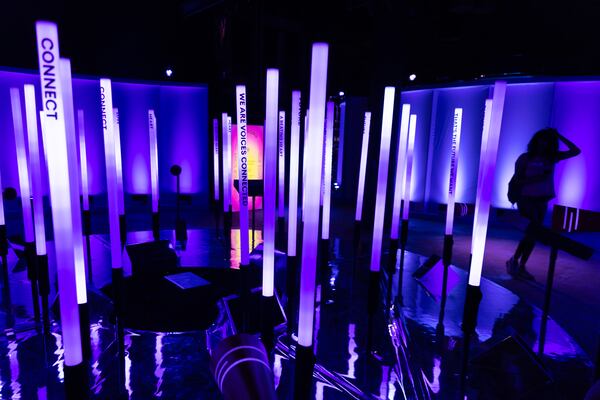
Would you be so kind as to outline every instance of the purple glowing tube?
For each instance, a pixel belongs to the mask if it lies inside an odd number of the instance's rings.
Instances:
[[[301,202],[302,210],[302,222],[304,222],[304,213],[305,197],[306,177],[307,161],[306,163],[307,157],[307,152],[306,150],[307,146],[309,115],[309,110],[307,110],[304,120],[304,128],[303,147],[302,152],[303,156],[302,171],[303,176],[302,177],[302,204]]]
[[[57,25],[49,22],[36,22],[36,30],[42,98],[50,100],[42,102],[41,123],[44,146],[46,150],[49,182],[51,206],[53,220],[62,222],[53,224],[55,249],[57,260],[57,271],[60,299],[60,310],[65,366],[74,366],[82,363],[79,309],[77,303],[77,298],[73,242],[72,213],[71,207],[69,169],[76,167],[69,164],[65,126],[61,80],[56,78],[59,67],[59,49]]]
[[[230,178],[231,172],[231,163],[230,146],[231,138],[228,120],[230,119],[226,113],[222,113],[222,130],[223,164],[222,173],[223,179],[223,212],[229,212],[231,203],[231,182]]]
[[[500,133],[506,89],[506,82],[499,81],[494,84],[493,98],[491,106],[491,113],[488,106],[485,111],[490,117],[484,116],[484,128],[485,126],[485,119],[489,120],[488,126],[487,140],[482,140],[482,145],[480,163],[480,172],[478,184],[478,196],[476,199],[476,213],[474,217],[474,223],[472,245],[472,252],[471,263],[469,273],[469,285],[474,286],[480,286],[481,276],[488,224],[497,154]]]
[[[23,216],[24,232],[24,238],[25,242],[30,243],[34,242],[34,236],[33,219],[31,207],[31,198],[29,176],[27,154],[24,134],[20,92],[18,88],[10,88],[12,112],[14,129],[18,169],[19,182],[21,193],[21,200]]]
[[[214,193],[214,200],[217,201],[219,200],[219,151],[218,136],[219,132],[218,125],[218,119],[213,119],[213,171]]]
[[[237,131],[237,152],[239,188],[239,199],[240,249],[241,265],[249,266],[249,236],[248,232],[249,228],[248,217],[248,165],[249,153],[247,123],[247,108],[246,87],[243,85],[237,85],[236,90]]]
[[[343,161],[344,140],[345,134],[345,121],[346,105],[345,101],[340,104],[339,130],[338,153],[336,173],[336,182],[335,180],[336,187],[340,187],[342,183]]]
[[[285,217],[285,157],[285,111],[279,111],[278,138],[278,208],[278,217]]]
[[[376,272],[380,271],[382,245],[384,222],[387,184],[388,177],[391,134],[392,126],[395,91],[394,87],[385,87],[382,121],[381,139],[376,197],[372,248],[370,266],[371,271]]]
[[[297,228],[298,196],[299,170],[299,148],[300,132],[301,110],[301,91],[293,91],[292,94],[291,122],[290,127],[290,149],[289,184],[288,239],[288,248],[287,255],[292,257],[296,256]]]
[[[335,108],[333,101],[327,102],[326,115],[325,144],[325,151],[324,155],[325,159],[324,168],[324,179],[323,177],[324,187],[321,238],[324,239],[329,239],[330,212],[332,175],[332,164],[333,142],[334,107]]]
[[[278,130],[278,101],[279,71],[276,69],[268,69],[266,85],[265,136],[264,144],[265,148],[264,153],[264,184],[263,213],[264,217],[263,228],[263,270],[262,293],[264,297],[273,297],[274,277],[275,223],[275,214],[276,206],[275,202],[276,182]]]
[[[456,190],[456,183],[457,171],[459,156],[460,141],[462,121],[462,108],[455,108],[454,112],[452,141],[450,167],[448,196],[445,232],[446,235],[452,235],[453,227]]]
[[[298,344],[309,348],[313,342],[313,329],[315,290],[319,215],[319,195],[321,184],[320,179],[311,179],[306,181],[305,194],[303,239],[302,244],[302,254],[299,302]],[[310,114],[307,142],[305,148],[305,154],[311,154],[310,162],[306,167],[306,176],[321,177],[323,133],[325,114],[327,79],[328,51],[328,45],[324,43],[314,43],[312,49],[311,77],[309,102]]]
[[[157,122],[154,110],[150,109],[148,112],[149,134],[150,156],[151,189],[152,205],[152,213],[158,213],[159,195],[159,185],[158,156],[157,133]]]
[[[27,131],[29,151],[29,164],[31,176],[31,182],[33,198],[34,228],[36,248],[36,255],[46,255],[46,247],[45,228],[43,206],[43,191],[42,186],[41,163],[39,151],[37,116],[37,111],[35,95],[35,90],[33,85],[25,85],[24,90]]]
[[[83,204],[83,211],[89,211],[89,187],[88,183],[87,162],[87,158],[85,136],[85,127],[84,110],[77,110],[78,121],[79,145],[79,155],[81,175],[81,189]]]
[[[409,131],[406,154],[406,166],[404,176],[403,200],[402,217],[403,220],[408,221],[409,217],[409,213],[411,192],[412,171],[413,167],[414,146],[417,121],[417,116],[411,113],[409,123]]]
[[[398,239],[400,214],[401,210],[401,205],[403,197],[404,179],[404,173],[406,166],[406,154],[408,137],[410,110],[410,104],[403,104],[402,108],[400,126],[400,133],[398,142],[397,159],[395,178],[392,218],[391,225],[391,232],[390,236],[393,240]]]
[[[359,172],[359,177],[357,195],[357,200],[355,217],[355,221],[361,221],[362,217],[363,200],[364,196],[364,190],[366,170],[368,152],[369,140],[370,127],[371,119],[371,112],[365,112],[363,132],[360,163]]]
[[[117,179],[118,207],[119,215],[125,215],[124,202],[123,175],[122,170],[122,157],[121,146],[120,131],[119,112],[117,108],[113,108],[114,131],[115,149],[115,156]]]

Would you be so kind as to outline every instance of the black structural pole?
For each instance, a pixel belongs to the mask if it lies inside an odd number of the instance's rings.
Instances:
[[[545,292],[544,304],[543,306],[539,340],[538,353],[540,356],[544,353],[548,316],[549,318],[549,312],[551,301],[551,296],[555,271],[556,264],[558,253],[558,248],[552,245],[550,255],[549,268],[547,274],[547,280]]]
[[[93,283],[92,265],[91,244],[90,235],[91,237],[91,214],[90,210],[84,210],[82,211],[83,215],[83,232],[85,237],[86,245],[87,274],[90,285]]]

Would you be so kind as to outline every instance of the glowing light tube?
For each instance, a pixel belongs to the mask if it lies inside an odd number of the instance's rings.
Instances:
[[[263,213],[264,217],[263,226],[263,269],[262,294],[266,297],[273,297],[274,275],[275,223],[275,214],[276,206],[275,202],[277,158],[278,128],[278,101],[279,71],[276,69],[267,69],[267,75],[266,88],[265,133],[264,144],[265,148],[264,153],[264,194]]]
[[[406,156],[408,137],[410,110],[410,104],[403,104],[402,108],[400,126],[400,133],[398,142],[397,161],[395,175],[395,180],[393,204],[391,227],[391,232],[390,236],[393,240],[398,239],[401,207],[403,197],[404,179],[404,174],[406,167]]]
[[[376,272],[380,270],[383,233],[385,210],[387,182],[388,176],[390,147],[395,91],[395,87],[385,87],[382,121],[381,139],[376,197],[373,236],[370,270]]]
[[[77,299],[78,304],[84,304],[87,302],[86,281],[86,272],[81,209],[80,210],[79,178],[78,174],[79,170],[77,155],[77,143],[75,125],[70,60],[61,58],[59,62],[60,66],[59,73],[63,95],[63,101],[68,162],[70,167],[69,172],[73,235],[73,248],[75,264]]]
[[[285,145],[285,111],[279,111],[278,140],[278,210],[278,217],[285,217]]]
[[[24,85],[24,91],[27,129],[28,135],[29,155],[33,201],[34,227],[36,250],[36,255],[46,255],[46,247],[45,228],[43,206],[43,195],[41,169],[41,164],[39,150],[37,120],[37,110],[35,96],[35,90],[33,85]]]
[[[70,167],[68,160],[61,80],[56,78],[59,68],[59,49],[57,25],[49,22],[36,22],[36,30],[42,97],[53,101],[43,101],[41,117],[44,147],[46,151],[52,215],[54,221],[63,221],[53,225],[59,289],[61,322],[65,365],[76,366],[82,362],[81,338],[79,324],[79,309],[77,303],[75,269],[73,247],[73,237],[69,171]]]
[[[159,184],[158,180],[159,176],[158,165],[158,157],[157,134],[157,122],[154,110],[150,109],[148,112],[149,134],[150,156],[151,187],[152,207],[152,213],[158,213],[159,195]]]
[[[227,213],[230,209],[231,201],[231,181],[230,177],[231,173],[231,158],[230,149],[231,137],[229,128],[228,117],[227,113],[222,113],[222,129],[223,163],[223,211]]]
[[[5,218],[3,198],[3,191],[2,187],[1,172],[0,174],[0,226],[5,225]]]
[[[114,131],[115,151],[116,172],[117,176],[118,211],[120,216],[125,214],[124,203],[123,175],[122,170],[122,157],[121,148],[120,131],[119,112],[117,108],[113,108]]]
[[[301,91],[292,91],[292,101],[290,131],[290,155],[289,178],[288,231],[288,247],[287,256],[296,256],[297,228],[298,196],[299,170],[299,152],[301,109]]]
[[[11,88],[10,90],[12,111],[15,139],[20,189],[21,193],[21,202],[23,215],[24,235],[25,242],[30,243],[34,241],[34,232],[31,205],[31,197],[27,156],[23,126],[20,92],[18,88]]]
[[[302,175],[303,173],[302,180],[302,220],[304,223],[304,212],[305,198],[306,176],[306,166],[307,154],[306,147],[307,149],[308,128],[309,114],[309,110],[307,110],[304,120],[304,129],[303,146],[302,153],[303,151]]]
[[[316,274],[317,251],[319,216],[319,195],[321,184],[318,179],[309,179],[305,188],[304,223],[302,247],[301,277],[300,281],[299,304],[298,339],[299,344],[306,347],[312,346],[313,340],[313,328]],[[321,177],[323,132],[325,114],[327,81],[328,45],[324,43],[314,43],[312,49],[311,75],[309,103],[310,113],[308,132],[305,154],[311,154],[310,162],[306,167],[306,176]]]
[[[84,110],[77,110],[78,122],[79,144],[79,158],[80,162],[81,182],[81,189],[83,205],[83,208],[85,211],[89,211],[89,187],[88,183],[87,162],[87,157],[85,137],[85,125]]]
[[[345,124],[346,103],[345,101],[340,104],[339,130],[338,153],[337,157],[336,182],[337,187],[340,187],[342,183],[343,159]]]
[[[411,113],[409,123],[409,131],[406,155],[406,165],[404,177],[403,199],[402,218],[403,220],[408,221],[409,217],[410,201],[411,194],[412,172],[413,166],[414,146],[417,121],[417,116]]]
[[[323,201],[322,224],[321,239],[329,239],[330,212],[332,175],[332,164],[333,142],[333,136],[334,114],[335,104],[331,101],[327,102],[326,115],[325,140],[325,151],[324,155],[325,159],[324,170],[324,190]]]
[[[454,112],[453,125],[452,141],[450,165],[449,184],[445,233],[447,235],[451,235],[453,230],[453,225],[455,204],[456,184],[457,171],[459,156],[460,141],[462,121],[462,108],[455,108]]]
[[[371,112],[365,112],[362,142],[360,163],[359,170],[359,177],[357,195],[356,211],[355,216],[355,221],[361,221],[362,217],[362,213],[364,193],[365,177],[366,173],[367,159],[368,154],[369,138],[371,118]]]
[[[481,276],[491,201],[499,138],[501,126],[506,88],[506,82],[500,81],[495,83],[491,108],[491,113],[486,101],[486,112],[484,115],[484,129],[486,123],[485,120],[488,119],[487,134],[487,139],[482,141],[480,161],[480,172],[478,184],[478,195],[476,199],[476,213],[474,217],[474,223],[472,245],[472,253],[468,284],[475,287],[480,285]],[[487,133],[484,130],[483,135]]]
[[[214,192],[214,200],[217,201],[219,200],[219,149],[218,138],[219,132],[218,123],[218,119],[213,119],[213,170]]]
[[[111,265],[113,269],[122,268],[119,216],[118,209],[118,191],[115,147],[114,122],[113,117],[112,88],[110,79],[102,78],[100,82],[101,108],[104,142],[107,183],[108,207],[111,250]],[[151,161],[151,177],[159,172],[152,169],[155,160],[152,159],[153,149],[153,132],[156,133],[155,124],[150,124],[150,131]],[[154,213],[155,193],[155,188],[153,184],[153,193],[152,200]],[[155,122],[154,118],[149,116],[149,121]]]
[[[240,240],[240,249],[241,265],[249,266],[249,236],[248,232],[249,228],[248,217],[248,191],[249,187],[248,176],[248,164],[249,152],[247,126],[247,110],[246,87],[243,85],[237,85],[236,90],[237,130],[237,150],[239,189],[239,206]]]

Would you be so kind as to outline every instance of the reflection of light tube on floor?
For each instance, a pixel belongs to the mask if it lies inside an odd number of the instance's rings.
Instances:
[[[290,133],[290,149],[289,184],[288,239],[288,250],[287,255],[291,257],[296,256],[297,228],[298,194],[299,172],[299,147],[300,131],[301,109],[301,91],[292,91],[292,98],[291,120]]]
[[[376,196],[373,236],[372,248],[370,266],[370,270],[376,272],[380,270],[385,210],[387,182],[388,177],[390,145],[395,91],[395,87],[385,87],[382,121],[381,138]]]
[[[158,213],[159,196],[158,167],[157,131],[157,122],[154,110],[148,110],[149,135],[150,153],[150,164],[151,186],[152,210],[153,213]]]
[[[332,166],[333,140],[334,109],[335,105],[332,101],[327,102],[326,115],[325,140],[325,150],[324,154],[325,160],[324,164],[323,183],[323,194],[322,229],[321,238],[325,240],[329,239],[329,234],[331,199]]]
[[[285,157],[285,111],[279,111],[278,130],[278,208],[278,217],[285,217]]]
[[[406,166],[406,156],[410,114],[410,104],[403,104],[402,108],[400,126],[400,133],[398,141],[398,145],[395,176],[393,207],[390,239],[398,239],[401,207],[403,197],[404,177],[404,173]]]
[[[78,123],[79,141],[79,153],[81,176],[81,187],[83,207],[84,211],[89,211],[89,189],[88,182],[87,161],[87,157],[85,135],[85,124],[84,111],[80,109],[81,110],[77,110]]]
[[[219,132],[218,125],[218,119],[213,119],[213,171],[214,193],[214,200],[217,201],[219,200],[219,151],[218,136]]]
[[[248,209],[248,167],[249,151],[247,125],[247,109],[246,88],[243,84],[236,86],[236,103],[237,125],[237,154],[239,205],[240,243],[240,263],[245,266],[249,266]]]
[[[445,232],[446,235],[452,235],[456,192],[456,183],[457,171],[459,156],[460,141],[462,121],[462,108],[455,108],[454,113],[451,152],[449,182],[446,223]]]
[[[361,221],[362,217],[362,213],[364,193],[364,188],[366,171],[368,151],[369,141],[370,126],[371,120],[371,112],[365,112],[362,142],[361,153],[360,165],[359,170],[359,177],[357,195],[357,203],[356,208],[355,221]]]
[[[417,121],[417,116],[414,114],[410,114],[409,131],[406,156],[405,182],[403,192],[403,200],[402,219],[408,222],[409,216],[410,200],[411,194],[412,172],[413,166],[414,146]]]
[[[121,142],[120,133],[120,129],[119,112],[117,108],[113,108],[114,131],[115,153],[115,157],[117,180],[118,209],[119,215],[124,215],[125,212],[124,207],[124,191],[123,184],[122,161]]]

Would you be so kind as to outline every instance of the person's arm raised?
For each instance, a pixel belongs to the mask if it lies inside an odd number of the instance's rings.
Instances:
[[[559,151],[557,156],[557,160],[562,160],[574,157],[580,154],[581,152],[580,148],[575,145],[575,144],[559,133],[557,133],[558,139],[564,143],[568,148],[568,150],[566,151]]]

